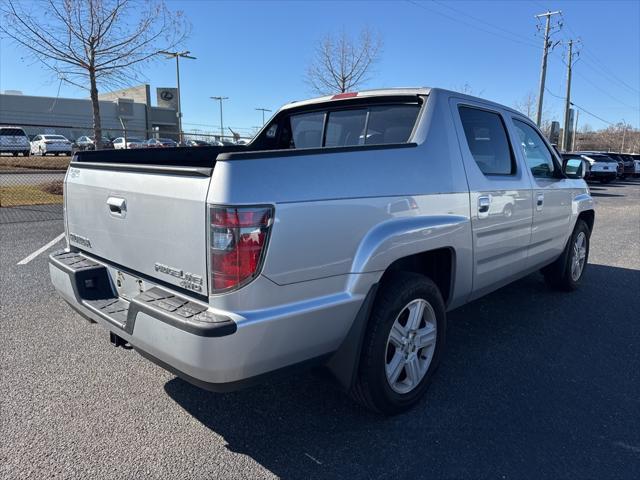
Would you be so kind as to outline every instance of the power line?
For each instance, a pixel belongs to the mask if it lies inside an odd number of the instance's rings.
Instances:
[[[597,119],[609,125],[615,125],[615,123],[606,120],[598,116],[578,105],[573,102],[569,102],[571,106],[572,106]],[[564,100],[566,98],[553,93],[549,89],[545,88],[547,92],[548,93],[552,96],[559,99]]]
[[[630,90],[635,93],[640,93],[640,89],[635,88],[628,84],[623,80],[616,75],[609,69],[605,65],[605,64],[596,57],[596,55],[588,51],[584,51],[584,55],[592,59],[584,58],[584,59],[587,64],[592,70],[601,75],[606,76],[616,81]],[[571,33],[576,36],[575,32],[571,26],[565,20],[565,24]],[[596,67],[602,71],[597,72]]]
[[[465,21],[459,18],[457,18],[436,9],[431,8],[414,0],[404,0],[417,7],[437,14],[457,23],[461,23],[467,26],[491,35],[497,36],[507,40],[525,45],[530,47],[537,48],[537,46],[532,42],[527,42],[515,39],[499,33],[479,27],[477,24]]]
[[[615,123],[611,122],[608,121],[592,113],[580,106],[572,102],[570,102],[573,107],[577,108],[587,114],[609,125],[615,125]]]
[[[496,30],[503,32],[508,35],[515,37],[533,46],[537,47],[534,42],[532,42],[530,38],[515,32],[509,30],[463,11],[450,5],[451,4],[444,3],[438,0],[431,0],[432,2],[449,9],[457,13],[473,19],[474,21],[482,23]]]

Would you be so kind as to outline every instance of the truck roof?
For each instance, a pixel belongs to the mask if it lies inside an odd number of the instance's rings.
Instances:
[[[395,88],[390,88],[372,89],[355,92],[348,92],[318,97],[300,101],[293,101],[283,106],[280,110],[285,110],[298,107],[335,101],[347,100],[355,98],[360,98],[386,96],[407,96],[428,95],[437,92],[460,98],[466,98],[478,102],[482,102],[488,105],[492,105],[519,115],[523,115],[522,113],[505,105],[482,98],[446,89],[429,87],[397,87]]]

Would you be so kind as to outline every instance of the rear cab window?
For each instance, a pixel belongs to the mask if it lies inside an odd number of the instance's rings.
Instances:
[[[8,128],[4,127],[6,128],[0,128],[0,136],[17,136],[26,137],[25,133],[22,129],[18,128]]]
[[[308,106],[314,111],[284,112],[276,118],[272,122],[254,142],[254,146],[263,149],[277,150],[286,149],[300,149],[402,144],[408,142],[415,126],[422,103],[416,96],[415,100],[403,102],[387,102],[377,98],[375,102],[361,101],[357,104],[345,104],[338,102]]]

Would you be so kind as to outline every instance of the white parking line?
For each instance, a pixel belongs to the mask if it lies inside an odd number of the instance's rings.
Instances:
[[[28,263],[34,259],[39,255],[47,250],[64,238],[64,232],[45,245],[18,262],[17,265],[24,265]]]

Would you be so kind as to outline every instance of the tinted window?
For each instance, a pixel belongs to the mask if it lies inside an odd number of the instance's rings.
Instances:
[[[311,113],[295,115],[291,116],[292,144],[292,148],[314,148],[321,147],[322,143],[322,138],[324,119],[324,112],[319,112],[315,113]]]
[[[526,162],[534,176],[540,178],[548,178],[553,177],[555,168],[552,155],[539,133],[531,126],[519,120],[514,120],[515,127]]]
[[[336,111],[330,112],[327,125],[325,142],[325,146],[330,147],[360,145],[364,143],[364,137],[367,113],[364,108],[359,110],[352,110]]]
[[[412,131],[420,108],[416,103],[411,105],[399,105],[372,107],[370,111],[365,144],[379,144],[402,143],[407,142]]]
[[[26,136],[23,130],[22,129],[14,128],[4,128],[0,129],[0,135],[5,136]]]
[[[33,140],[34,141],[39,141],[41,137],[39,136],[41,135],[38,135],[34,137]]]
[[[500,116],[496,113],[468,107],[460,107],[459,111],[469,149],[480,170],[485,174],[495,174],[508,175],[516,172],[511,150],[504,125]]]

